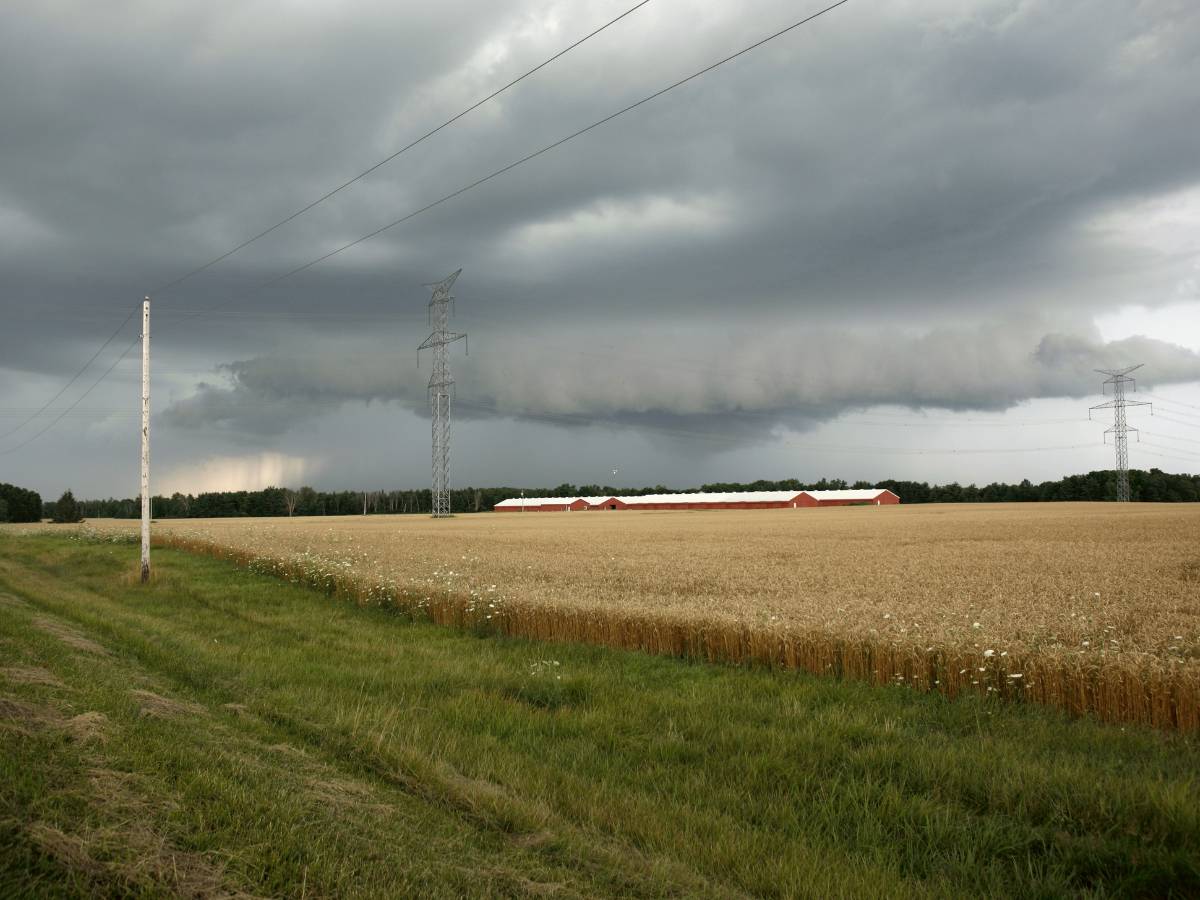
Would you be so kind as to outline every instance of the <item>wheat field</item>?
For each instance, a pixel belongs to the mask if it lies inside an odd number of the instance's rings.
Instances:
[[[1189,731],[1200,730],[1200,506],[1078,503],[856,507],[798,510],[482,514],[443,520],[396,516],[161,521],[156,526],[156,542],[217,555],[361,602],[393,606],[445,623],[535,638],[583,641],[723,662],[757,662],[954,694],[969,690],[1045,703],[1074,712]],[[109,521],[89,525],[103,532],[133,530],[137,523]]]

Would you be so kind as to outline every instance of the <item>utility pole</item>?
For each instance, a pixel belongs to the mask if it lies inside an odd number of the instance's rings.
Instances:
[[[150,401],[150,297],[145,297],[143,301],[142,320],[142,378],[141,401],[141,469],[140,478],[141,500],[141,583],[148,582],[150,574],[150,535],[151,503],[149,477],[150,452],[149,447]]]
[[[1117,502],[1129,502],[1131,498],[1128,471],[1127,433],[1131,430],[1141,438],[1137,428],[1128,428],[1126,420],[1126,406],[1152,406],[1150,402],[1130,400],[1125,398],[1126,386],[1136,391],[1136,379],[1127,376],[1145,364],[1139,364],[1118,370],[1094,370],[1109,377],[1102,383],[1102,391],[1107,392],[1104,386],[1112,385],[1112,400],[1089,408],[1089,420],[1093,411],[1103,409],[1114,409],[1114,425],[1104,432],[1107,444],[1107,435],[1112,434],[1114,438],[1117,480]]]
[[[418,349],[418,367],[420,349],[432,349],[434,358],[432,374],[428,384],[429,399],[432,413],[432,517],[437,518],[450,516],[449,462],[450,452],[450,408],[453,379],[450,373],[447,345],[459,340],[465,340],[468,335],[447,331],[450,304],[454,299],[450,292],[455,281],[461,272],[460,268],[441,281],[427,286],[432,288],[432,296],[429,305],[429,316],[433,331]]]

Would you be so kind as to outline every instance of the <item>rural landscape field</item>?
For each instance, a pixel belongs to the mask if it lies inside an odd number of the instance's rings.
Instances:
[[[436,622],[485,628],[524,637],[576,640],[719,661],[755,661],[882,683],[895,682],[951,694],[972,690],[1020,697],[1110,719],[1195,731],[1200,725],[1200,510],[1192,505],[1000,504],[988,505],[663,513],[549,513],[460,517],[433,525],[422,517],[386,516],[162,521],[155,533],[166,544],[232,556],[247,565],[362,602],[424,613]],[[87,527],[132,534],[134,523],[108,521]]]
[[[813,0],[525,0],[104,3],[0,4],[0,495],[0,900],[464,898],[1195,900],[1200,897],[1200,22],[1200,2]]]
[[[982,689],[1012,679],[1014,657],[1070,664],[1066,672],[1114,671],[1149,692],[1194,676],[1195,598],[1171,584],[1188,557],[1193,517],[1130,506],[1089,525],[1085,510],[1051,507],[940,511],[817,510],[794,516],[669,513],[350,520],[159,524],[151,582],[138,583],[138,547],[122,526],[0,526],[0,896],[738,897],[1193,896],[1200,887],[1200,813],[1195,802],[1200,755],[1194,734],[1075,716]],[[1139,587],[1087,569],[1118,546],[1104,536],[1118,522],[1138,521],[1161,548],[1153,582],[1159,606],[1138,617]],[[971,657],[961,682],[981,691],[956,697],[858,680],[850,660],[945,660]],[[699,664],[662,655],[682,650],[727,660],[767,652],[789,630],[819,660],[823,645],[841,646],[846,678],[752,665]],[[723,539],[735,564],[761,553],[778,581],[758,588],[752,573],[712,556]],[[877,560],[885,536],[895,544],[889,558],[919,589],[900,591]],[[405,599],[466,628],[441,626],[390,608]],[[932,552],[927,535],[963,543],[961,556]],[[531,640],[504,634],[541,629],[573,640]],[[1091,650],[1097,636],[1112,634],[1122,649]],[[1167,624],[1184,643],[1160,644]],[[658,651],[589,646],[573,638]]]

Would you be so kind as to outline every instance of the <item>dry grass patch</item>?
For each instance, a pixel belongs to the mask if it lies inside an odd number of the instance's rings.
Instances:
[[[0,667],[0,676],[11,683],[18,684],[27,684],[61,688],[65,687],[64,683],[55,676],[48,670],[40,667],[26,666],[13,666],[11,667]]]
[[[129,812],[144,808],[149,803],[141,798],[140,779],[135,773],[119,771],[103,767],[93,767],[87,771],[87,777],[93,801],[104,805],[118,808],[123,812]],[[161,799],[155,802],[162,805]]]
[[[386,815],[390,810],[389,805],[377,799],[368,786],[348,779],[314,775],[307,781],[308,793],[315,801],[334,809],[352,809],[377,815]]]
[[[24,829],[31,841],[43,851],[91,883],[101,895],[130,896],[165,889],[173,896],[203,900],[222,898],[242,900],[255,896],[228,887],[223,866],[203,855],[178,849],[159,833],[136,821],[125,824],[102,828],[85,828],[74,834],[46,822],[33,822]]]
[[[103,874],[104,866],[92,858],[87,841],[79,835],[68,834],[59,828],[44,822],[32,822],[26,828],[26,833],[35,845],[44,852],[57,860],[70,870],[83,875],[89,880],[94,880]]]
[[[88,638],[79,632],[60,622],[41,617],[33,618],[31,624],[36,628],[57,638],[66,645],[78,650],[102,656],[109,656],[108,650],[98,643]]]
[[[303,749],[290,744],[278,743],[276,744],[267,745],[266,749],[275,752],[287,755],[303,757],[307,755]]]
[[[109,720],[103,713],[96,711],[91,711],[74,716],[63,723],[63,727],[74,740],[84,743],[93,741],[103,743],[105,739],[105,731]]]
[[[58,725],[62,720],[62,716],[54,708],[0,696],[0,725],[27,733]]]
[[[0,696],[0,727],[23,734],[30,734],[55,729],[62,730],[75,742],[104,741],[104,729],[109,720],[103,713],[92,711],[69,717],[52,707]]]
[[[9,593],[0,592],[0,607],[17,608],[27,608],[28,604],[16,596]]]
[[[143,717],[156,718],[174,718],[189,715],[206,715],[206,710],[197,704],[166,697],[147,690],[133,690],[129,692],[139,706],[139,715]]]

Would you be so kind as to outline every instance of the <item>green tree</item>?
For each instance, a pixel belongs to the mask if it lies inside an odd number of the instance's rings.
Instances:
[[[39,522],[42,517],[43,506],[41,497],[38,493],[5,483],[0,483],[0,498],[6,502],[8,520],[12,522]]]
[[[68,488],[55,504],[53,518],[54,523],[76,523],[82,520],[78,504],[73,495],[72,491]]]

